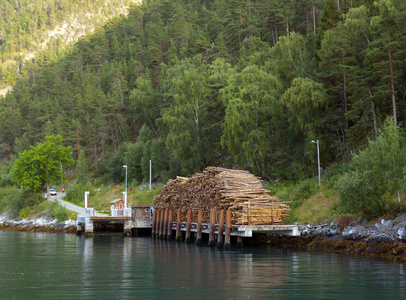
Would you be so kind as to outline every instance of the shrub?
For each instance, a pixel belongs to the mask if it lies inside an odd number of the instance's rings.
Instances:
[[[403,145],[403,140],[399,128],[393,126],[390,117],[385,123],[384,127],[380,132],[376,140],[370,140],[367,148],[354,155],[348,167],[349,170],[339,179],[336,186],[340,196],[340,206],[345,212],[360,213],[369,219],[379,216],[387,212],[390,196],[400,191],[401,179],[403,176],[403,169],[405,166],[405,153]]]
[[[3,211],[8,210],[11,214],[16,215],[24,208],[28,207],[32,207],[39,203],[44,199],[42,193],[35,193],[31,191],[27,190],[20,189],[15,187],[9,187],[11,188],[2,189],[2,192],[0,196],[0,210]]]
[[[133,190],[131,197],[134,199],[133,204],[142,205],[144,205],[153,204],[153,203],[155,196],[159,195],[161,191],[161,187],[153,186],[150,191],[149,188],[140,189],[138,188]]]
[[[85,191],[89,191],[89,196],[95,196],[95,191],[92,186],[90,182],[86,182],[88,183],[82,184],[78,183],[74,185],[67,190],[66,195],[67,200],[77,204],[79,204],[84,201],[84,199]]]
[[[69,214],[68,210],[57,202],[55,201],[53,201],[51,206],[52,208],[52,216],[56,218],[58,221],[59,222],[64,221],[68,219],[68,214]]]
[[[30,210],[29,208],[22,208],[19,212],[19,216],[24,219],[27,218],[28,214],[29,216]]]
[[[314,179],[308,179],[302,181],[295,187],[295,191],[294,191],[292,200],[291,207],[298,207],[303,201],[304,200],[310,197],[318,189],[318,185]]]
[[[272,185],[268,185],[264,187],[271,191],[271,195],[275,196],[284,201],[291,201],[290,207],[294,208],[298,207],[303,201],[308,198],[315,193],[318,189],[317,181],[313,179],[306,179],[301,181],[296,184],[290,183],[279,183]]]
[[[34,209],[34,213],[37,215],[45,217],[51,217],[55,218],[60,222],[68,219],[72,217],[67,209],[60,205],[58,202],[54,201],[43,201],[43,202],[37,205]]]

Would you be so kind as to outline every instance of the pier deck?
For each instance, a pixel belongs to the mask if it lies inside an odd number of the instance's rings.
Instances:
[[[254,233],[272,234],[292,236],[300,236],[300,232],[297,225],[232,225],[230,233],[231,236],[246,237],[252,237]],[[202,223],[202,233],[209,234],[210,232],[210,228],[208,223]],[[198,223],[192,223],[190,231],[193,232],[197,232],[198,228]],[[181,230],[186,232],[187,228],[187,223],[182,221],[181,226]],[[176,230],[177,226],[177,222],[172,222],[172,230]],[[218,223],[215,226],[214,234],[218,234]],[[224,235],[224,230],[222,232]]]

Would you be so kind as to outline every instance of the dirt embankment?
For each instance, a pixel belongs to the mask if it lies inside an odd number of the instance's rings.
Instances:
[[[320,250],[338,253],[370,257],[376,257],[388,259],[396,261],[406,261],[406,215],[403,214],[393,219],[381,219],[372,223],[368,223],[359,219],[355,220],[348,217],[344,217],[337,223],[317,225],[300,225],[299,229],[301,233],[301,237],[295,237],[264,235],[261,238],[261,242],[270,245],[282,247],[311,250]]]

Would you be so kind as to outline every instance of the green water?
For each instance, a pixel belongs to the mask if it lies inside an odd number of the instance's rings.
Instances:
[[[86,238],[81,236],[62,234],[9,232],[0,232],[0,299],[406,299],[406,279],[405,268],[403,264],[331,254],[313,253],[269,248],[254,248],[232,249],[228,251],[206,247],[201,247],[145,238],[104,237]]]

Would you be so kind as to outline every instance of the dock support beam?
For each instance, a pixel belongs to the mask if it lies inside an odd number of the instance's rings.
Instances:
[[[231,247],[231,236],[230,238],[231,230],[231,212],[232,211],[228,210],[226,212],[226,217],[225,234],[225,241],[224,245],[225,249],[230,249]]]
[[[172,239],[172,228],[173,214],[173,210],[169,210],[168,214],[167,231],[167,239],[170,240]]]
[[[202,232],[203,214],[203,210],[199,210],[198,213],[198,218],[197,231],[196,242],[195,240],[196,245],[200,245],[202,241]]]
[[[191,210],[188,210],[187,213],[187,217],[186,232],[185,241],[186,243],[190,243],[191,241],[191,229],[192,223],[191,225],[192,218],[192,214]]]
[[[158,210],[158,236],[156,236],[160,238],[162,234],[162,226],[161,226],[163,221],[162,220],[163,213],[162,210]]]
[[[91,216],[94,216],[95,214],[95,212],[93,208],[85,208],[85,234],[89,235],[92,234],[93,234],[94,226],[93,220],[91,220]]]
[[[216,243],[215,242],[215,238],[214,234],[215,228],[215,214],[216,212],[213,208],[210,212],[210,216],[209,231],[209,243],[208,243],[210,247],[214,247]]]
[[[166,208],[164,215],[163,231],[163,235],[162,238],[165,239],[166,239],[167,235],[167,231],[168,215],[168,211]]]
[[[174,238],[178,241],[180,241],[182,239],[181,230],[181,211],[179,208],[177,212],[177,216],[176,233],[176,238]]]
[[[156,223],[156,210],[154,210],[152,214],[152,237],[155,237]]]
[[[125,220],[124,223],[123,227],[124,231],[125,232],[123,232],[125,236],[131,236],[132,234],[131,227],[132,229],[132,221],[130,220]]]
[[[218,233],[217,242],[217,246],[218,248],[222,248],[223,246],[223,235],[224,217],[224,210],[220,210],[219,213]]]

